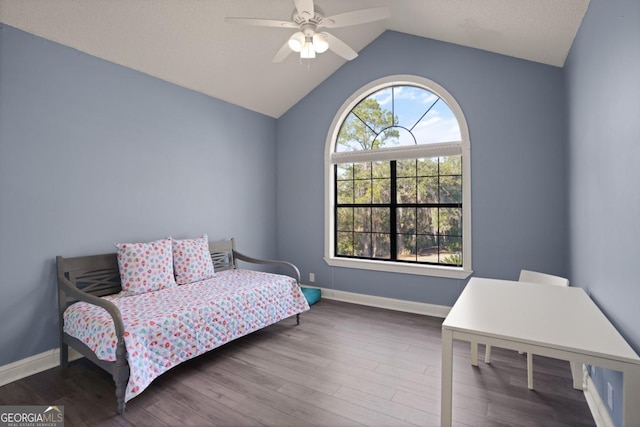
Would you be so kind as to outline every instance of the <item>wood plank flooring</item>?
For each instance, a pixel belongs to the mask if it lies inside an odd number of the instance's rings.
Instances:
[[[0,404],[48,404],[65,405],[65,426],[340,426],[438,426],[440,409],[441,319],[326,300],[322,300],[303,315],[300,327],[295,325],[295,319],[288,319],[182,364],[159,377],[142,394],[128,402],[125,415],[117,416],[113,381],[108,374],[84,359],[73,362],[67,370],[55,368],[0,387]],[[456,341],[454,348],[454,425],[459,426],[595,426],[582,392],[573,390],[569,363],[541,357],[534,357],[535,392],[526,388],[526,356],[494,347],[490,366],[480,362],[477,368],[470,366],[469,344]],[[481,360],[485,347],[480,346]]]

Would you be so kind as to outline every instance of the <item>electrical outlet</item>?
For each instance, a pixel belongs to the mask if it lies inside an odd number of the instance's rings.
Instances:
[[[315,274],[313,273],[309,273],[309,280],[311,283],[315,282]]]
[[[608,392],[607,399],[608,406],[611,411],[613,411],[613,403],[614,393],[612,385],[608,382],[607,383],[607,388]]]

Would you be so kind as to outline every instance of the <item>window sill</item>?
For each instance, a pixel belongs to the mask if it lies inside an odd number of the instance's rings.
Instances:
[[[342,258],[326,257],[324,259],[329,266],[360,269],[408,274],[459,279],[465,279],[471,275],[474,271],[465,269],[461,267],[447,267],[419,264],[412,264],[393,262],[370,260],[358,260]]]

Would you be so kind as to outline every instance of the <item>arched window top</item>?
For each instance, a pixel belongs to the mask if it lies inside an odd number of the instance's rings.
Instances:
[[[445,100],[428,89],[414,85],[404,84],[396,84],[375,90],[362,98],[350,111],[340,127],[335,146],[335,152],[371,150],[385,148],[413,146],[436,143],[461,141],[460,125],[455,115]]]
[[[446,90],[433,81],[418,76],[404,75],[396,75],[377,80],[362,88],[345,101],[332,123],[327,146],[330,164],[364,160],[372,161],[383,160],[397,160],[421,157],[435,157],[461,154],[465,149],[469,149],[469,136],[466,120],[458,103]]]

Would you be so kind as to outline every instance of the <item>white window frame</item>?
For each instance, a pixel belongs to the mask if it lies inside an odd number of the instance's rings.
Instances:
[[[325,144],[325,225],[324,260],[329,266],[451,278],[464,279],[472,274],[471,193],[470,141],[467,123],[461,108],[455,99],[442,87],[431,80],[419,76],[409,75],[392,75],[374,81],[362,87],[353,94],[342,104],[331,123]],[[462,159],[462,189],[463,211],[462,227],[463,247],[463,267],[406,263],[400,262],[335,257],[334,252],[334,228],[335,224],[334,211],[335,196],[334,191],[334,163],[347,162],[351,157],[360,161],[385,160],[397,160],[411,158],[443,156],[461,153]],[[460,141],[420,145],[411,147],[397,147],[381,149],[364,153],[352,152],[335,152],[335,145],[341,124],[360,101],[378,90],[395,85],[418,86],[434,93],[446,102],[458,121],[461,137]]]

